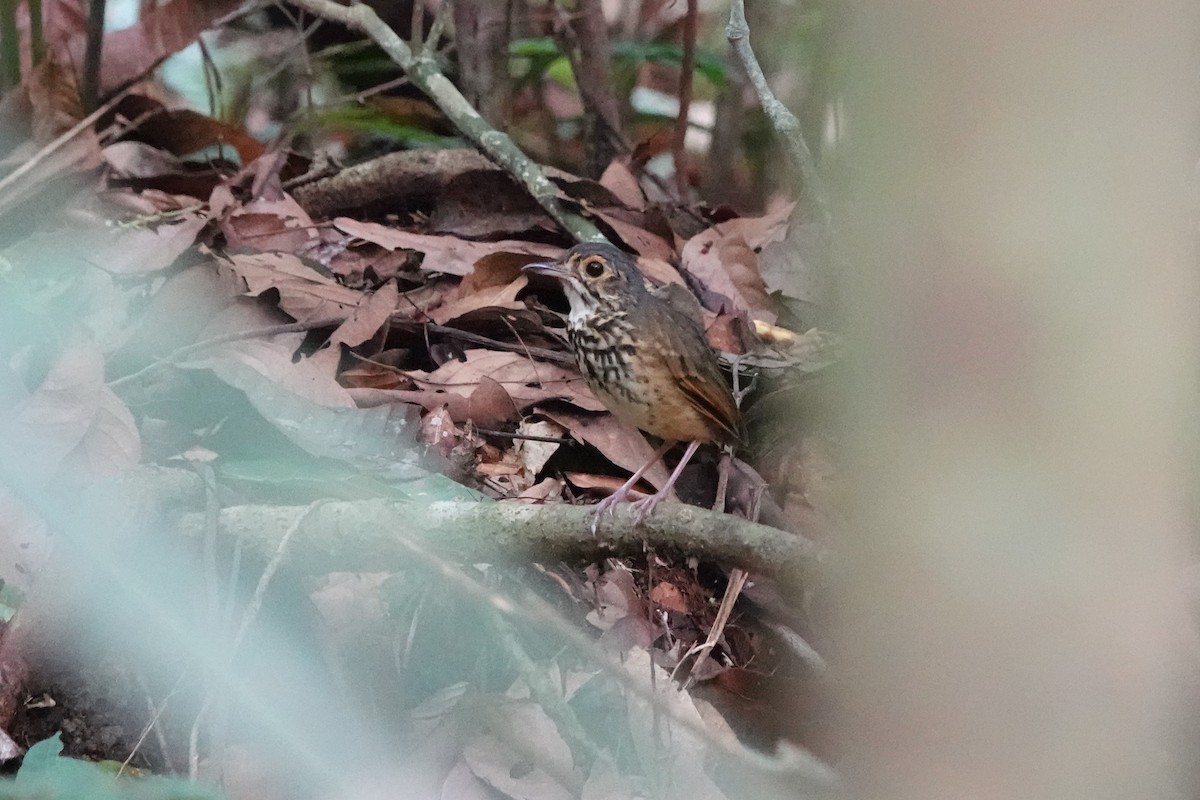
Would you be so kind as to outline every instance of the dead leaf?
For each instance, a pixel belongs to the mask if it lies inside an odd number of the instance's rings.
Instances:
[[[684,269],[695,278],[706,291],[701,297],[703,304],[716,311],[723,304],[730,311],[747,311],[757,318],[773,323],[776,315],[765,285],[758,271],[758,256],[739,231],[727,233],[722,230],[723,225],[731,225],[739,220],[733,220],[713,227],[691,238],[684,246],[681,257]]]
[[[75,485],[114,474],[137,464],[140,458],[140,439],[132,415],[121,401],[104,383],[104,361],[98,349],[90,344],[69,348],[54,363],[40,386],[21,402],[14,415],[0,426],[0,439],[10,451],[22,453],[22,467],[29,480],[36,485],[46,485],[57,475]]]
[[[219,220],[220,228],[226,239],[228,248],[247,248],[260,251],[304,252],[319,241],[317,230],[310,216],[288,194],[271,200],[260,197],[243,204],[236,201],[229,186],[224,184],[214,188],[209,204],[212,215]]]
[[[362,405],[400,400],[417,403],[430,410],[446,404],[455,421],[464,421],[470,418],[469,397],[484,376],[498,382],[522,411],[537,403],[550,399],[563,399],[581,408],[598,411],[604,408],[587,389],[577,371],[556,365],[533,361],[523,354],[477,349],[464,352],[465,361],[450,361],[433,371],[408,371],[404,373],[418,386],[418,390],[351,390],[351,395]]]
[[[643,210],[647,202],[638,180],[629,167],[627,157],[618,157],[611,162],[599,179],[599,183],[610,191],[627,207],[636,210]]]
[[[647,277],[660,286],[674,284],[686,288],[686,283],[676,268],[663,259],[645,256],[636,258],[640,271]]]
[[[519,499],[537,502],[544,502],[562,496],[563,482],[557,478],[547,477],[540,482],[525,489],[518,495]]]
[[[672,583],[662,580],[649,591],[649,599],[660,606],[672,610],[683,613],[688,613],[689,609],[682,592]]]
[[[587,621],[598,629],[607,631],[620,620],[631,614],[644,617],[644,607],[631,572],[623,565],[617,562],[610,562],[609,568],[594,581],[589,581],[587,596],[591,599],[594,607],[586,616]]]
[[[663,260],[668,260],[674,256],[674,250],[671,244],[665,239],[635,224],[628,222],[615,214],[602,209],[592,211],[609,226],[623,242],[640,255]]]
[[[413,233],[388,227],[375,223],[363,222],[344,217],[334,219],[335,227],[352,236],[377,244],[390,250],[401,248],[419,251],[426,254],[420,268],[425,271],[464,276],[471,272],[478,261],[488,255],[503,252],[530,255],[550,259],[555,258],[562,253],[562,248],[532,242],[516,241],[482,242],[467,241],[453,236],[437,236]]]
[[[620,422],[610,414],[593,414],[567,409],[547,409],[539,406],[535,411],[567,429],[573,437],[594,447],[615,464],[632,473],[645,464],[653,456],[654,451],[637,429]],[[644,478],[656,488],[662,488],[670,474],[661,462],[648,470]]]
[[[332,333],[328,341],[331,348],[335,348],[339,344],[354,347],[372,338],[388,321],[391,315],[396,309],[399,298],[399,291],[395,281],[389,281],[373,293],[365,294],[353,313]]]
[[[185,173],[186,168],[184,162],[173,154],[139,141],[127,140],[113,143],[103,148],[102,155],[112,170],[111,176],[115,178],[151,178]]]
[[[479,383],[468,398],[468,419],[477,426],[484,428],[496,428],[517,417],[519,412],[512,398],[501,384],[487,375],[479,377]]]
[[[80,87],[73,74],[51,53],[29,73],[26,86],[33,111],[31,123],[34,141],[41,145],[47,144],[72,127],[85,116],[80,97]]]
[[[556,730],[538,737],[539,742],[529,742],[535,731],[524,729],[506,741],[489,734],[476,737],[464,747],[463,758],[473,774],[494,789],[515,800],[573,800],[574,794],[552,777],[526,754],[540,754],[551,735],[562,741]],[[507,742],[522,742],[524,746],[519,748]]]
[[[474,775],[470,768],[465,760],[460,759],[451,769],[442,784],[440,796],[441,800],[496,800],[496,793],[490,786]]]
[[[144,95],[132,94],[121,99],[114,112],[128,119],[138,120],[138,125],[131,130],[130,137],[162,149],[180,157],[191,155],[213,146],[226,146],[236,151],[242,165],[247,165],[259,158],[266,150],[263,144],[240,128],[189,109],[168,110],[158,101]],[[157,8],[142,16],[143,24],[149,17],[159,14],[163,9]],[[181,13],[191,4],[191,0],[171,0],[182,3]],[[112,51],[107,50],[107,41],[114,33],[106,37],[105,59]]]
[[[467,294],[460,286],[458,297],[428,312],[429,318],[436,323],[444,325],[453,320],[484,308],[497,308],[511,310],[520,310],[525,308],[524,304],[516,301],[517,295],[529,284],[526,275],[520,275],[510,283],[499,287],[491,287]]]
[[[234,367],[248,367],[267,381],[296,396],[321,406],[330,407],[354,408],[355,404],[346,390],[336,383],[332,375],[314,368],[309,358],[293,363],[293,356],[303,334],[284,334],[269,340],[246,340],[217,345],[200,357],[190,359],[178,366],[190,369],[211,369],[224,380],[228,369]],[[236,387],[245,382],[229,380]]]
[[[76,264],[93,266],[111,274],[128,275],[149,273],[171,266],[180,255],[191,248],[198,233],[207,222],[207,216],[192,210],[178,216],[179,221],[155,226],[114,225],[91,214],[75,214],[71,220],[72,227],[34,234],[18,242],[5,252],[10,261],[38,260],[44,263],[54,262],[56,267]]]
[[[117,395],[106,386],[101,389],[99,405],[85,436],[64,460],[59,472],[72,480],[89,481],[118,474],[138,464],[141,457],[141,439],[133,415]]]
[[[514,446],[531,479],[539,473],[550,458],[560,447],[560,443],[539,441],[528,439],[518,439]],[[518,427],[517,433],[524,436],[534,436],[548,438],[561,438],[565,433],[565,429],[554,423],[545,420],[535,421],[523,420]]]
[[[214,256],[221,268],[234,274],[243,282],[248,296],[257,296],[271,289],[278,290],[280,297],[279,306],[297,321],[311,322],[346,318],[352,310],[357,307],[362,294],[339,284],[306,264],[298,257],[285,253],[244,253]]]

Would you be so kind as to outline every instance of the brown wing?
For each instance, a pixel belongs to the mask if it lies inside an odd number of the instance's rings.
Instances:
[[[713,424],[714,438],[725,443],[736,443],[740,438],[739,412],[726,380],[719,367],[716,354],[708,344],[701,324],[672,303],[660,302],[652,316],[661,321],[662,334],[671,345],[664,355],[664,360],[686,397],[696,410]]]

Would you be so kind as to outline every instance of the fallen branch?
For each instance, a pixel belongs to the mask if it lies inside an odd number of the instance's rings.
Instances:
[[[646,541],[693,555],[743,567],[751,571],[774,576],[811,574],[824,557],[824,548],[798,535],[680,503],[665,505],[639,526],[625,510],[601,518],[595,539],[590,533],[592,507],[561,504],[538,505],[513,501],[491,503],[474,501],[406,502],[374,500],[330,502],[308,512],[306,507],[254,505],[222,508],[219,519],[220,535],[238,538],[243,546],[264,557],[276,551],[279,542],[301,514],[310,514],[291,545],[290,567],[303,573],[322,574],[334,571],[392,570],[402,568],[410,558],[397,533],[466,563],[527,558],[553,560],[570,557],[640,553]],[[203,512],[184,514],[178,523],[184,536],[200,540],[207,524]]]
[[[524,154],[506,134],[492,127],[470,104],[454,85],[442,74],[430,48],[424,48],[419,56],[364,2],[346,6],[327,0],[292,0],[293,4],[314,14],[363,33],[373,40],[446,115],[461,133],[526,189],[537,203],[557,222],[578,241],[603,241],[603,237],[593,224],[579,215],[568,211],[557,199],[555,187],[546,177],[540,166]]]

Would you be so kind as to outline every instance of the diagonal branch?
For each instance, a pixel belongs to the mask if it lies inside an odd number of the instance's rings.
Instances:
[[[356,3],[348,7],[329,0],[290,0],[293,4],[319,16],[363,33],[373,40],[447,116],[464,136],[521,184],[547,213],[578,241],[602,241],[603,237],[591,222],[563,207],[558,200],[555,187],[546,177],[539,165],[525,155],[505,133],[494,128],[485,120],[441,71],[434,57],[427,49],[418,56],[366,3]]]
[[[804,138],[799,120],[773,93],[751,46],[749,25],[746,18],[744,0],[732,0],[729,21],[726,28],[726,36],[753,87],[761,105],[776,132],[783,140],[790,158],[800,173],[809,204],[825,236],[829,238],[832,227],[832,219],[826,192],[813,155]]]

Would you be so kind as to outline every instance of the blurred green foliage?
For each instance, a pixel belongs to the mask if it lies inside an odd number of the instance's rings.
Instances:
[[[219,800],[222,796],[213,790],[182,779],[154,776],[142,777],[118,776],[119,766],[111,763],[97,763],[62,757],[63,745],[59,733],[37,744],[29,749],[15,778],[0,782],[0,800]]]

